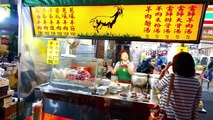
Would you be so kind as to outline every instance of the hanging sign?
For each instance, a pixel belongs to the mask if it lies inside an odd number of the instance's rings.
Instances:
[[[49,64],[58,64],[59,58],[59,41],[53,40],[48,40],[47,51],[47,58],[46,63]]]
[[[0,10],[1,16],[0,17],[4,17],[6,18],[10,17],[10,4],[0,4]],[[0,19],[1,19],[2,18],[0,18]]]
[[[157,4],[153,5],[126,5],[114,6],[110,5],[106,6],[78,6],[36,7],[31,7],[32,16],[34,28],[34,32],[35,36],[41,36],[64,37],[82,37],[99,38],[126,39],[137,40],[160,41],[170,41],[175,42],[179,41],[186,42],[197,42],[199,39],[200,29],[203,19],[204,4]]]
[[[185,46],[183,46],[181,45],[177,47],[177,51],[178,53],[183,52],[188,52],[188,46],[183,45]]]
[[[202,35],[201,39],[204,40],[213,41],[213,28],[211,27],[203,27],[202,31]]]

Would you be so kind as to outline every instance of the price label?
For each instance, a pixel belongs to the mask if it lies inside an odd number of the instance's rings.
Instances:
[[[59,41],[52,40],[48,40],[47,53],[47,59],[46,63],[49,64],[58,64],[59,60],[59,51],[60,47],[59,49],[60,45],[59,47]]]

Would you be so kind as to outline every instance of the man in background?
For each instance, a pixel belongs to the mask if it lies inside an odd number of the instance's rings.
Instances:
[[[161,67],[163,64],[163,59],[162,61],[161,56],[162,55],[158,54],[156,60],[156,66],[159,72],[161,71]]]
[[[209,81],[212,81],[212,77],[213,67],[213,57],[210,57],[210,63],[208,65],[208,77]]]
[[[155,67],[155,66],[152,62],[153,59],[155,59],[155,55],[150,55],[152,56],[148,58],[141,63],[137,69],[137,72],[148,73],[148,74],[152,74]]]

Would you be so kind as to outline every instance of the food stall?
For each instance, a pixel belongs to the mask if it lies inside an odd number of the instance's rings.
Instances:
[[[43,1],[38,0],[36,1],[24,0],[18,2],[20,23],[19,30],[20,51],[23,56],[21,60],[19,68],[22,73],[22,68],[26,65],[26,61],[30,61],[34,63],[34,69],[38,80],[35,80],[40,84],[35,88],[43,93],[43,112],[47,113],[75,119],[148,119],[150,112],[149,110],[158,102],[157,98],[152,88],[152,84],[156,76],[148,76],[141,74],[136,75],[143,76],[145,81],[144,92],[136,93],[132,90],[131,84],[120,84],[113,80],[103,79],[97,74],[100,67],[99,59],[86,56],[78,56],[76,49],[81,45],[81,39],[90,39],[103,40],[107,39],[120,41],[124,40],[131,41],[160,42],[199,43],[202,24],[207,3],[203,2],[186,3],[186,1],[179,1],[178,4],[170,1],[170,4],[163,4],[158,1],[153,2],[132,0],[134,1],[117,2],[108,0],[104,1],[53,1],[55,0]],[[23,80],[20,76],[19,93],[26,92],[20,88],[25,88]],[[87,49],[87,45],[80,49]],[[32,56],[29,60],[29,56]]]

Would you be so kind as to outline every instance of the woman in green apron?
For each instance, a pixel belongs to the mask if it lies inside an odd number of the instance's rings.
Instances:
[[[118,79],[118,82],[123,83],[127,83],[131,84],[131,76],[134,72],[134,67],[133,62],[132,64],[129,60],[129,56],[127,52],[128,51],[122,50],[124,51],[121,51],[119,55],[120,55],[120,57],[121,61],[117,62],[114,69],[113,70],[110,66],[110,69],[111,73],[117,75]]]

